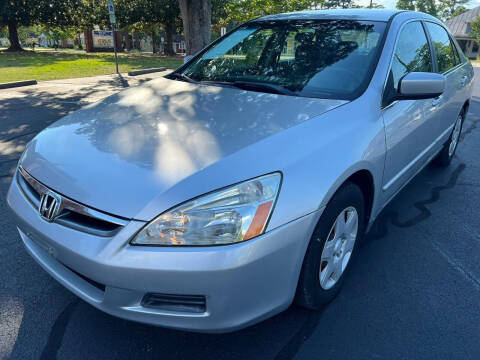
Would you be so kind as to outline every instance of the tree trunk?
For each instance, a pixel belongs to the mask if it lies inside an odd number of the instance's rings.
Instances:
[[[186,55],[193,55],[210,43],[211,35],[211,0],[179,0],[179,4],[182,18],[186,42]]]
[[[23,51],[23,50],[20,44],[18,34],[17,28],[17,24],[13,22],[8,24],[9,37],[10,45],[7,51]]]
[[[130,35],[127,30],[127,32],[125,32],[126,36],[125,41],[126,39],[125,44],[126,48],[129,52],[132,48],[131,39]]]
[[[86,31],[84,31],[85,49],[87,53],[92,52],[93,52],[93,39],[92,30],[90,29]]]
[[[114,32],[113,30],[115,44],[117,49],[117,52],[122,52],[124,51],[124,47],[122,43],[123,33],[122,31],[115,30]]]
[[[134,48],[137,50],[141,50],[141,44],[138,32],[134,32],[133,37],[134,35]]]
[[[170,56],[174,56],[175,52],[173,48],[173,38],[175,27],[176,26],[172,23],[168,23],[165,25],[165,29],[166,39],[164,51],[165,55]]]
[[[151,33],[152,41],[151,39],[152,43],[152,53],[155,54],[156,52],[156,39],[155,32],[153,29]]]

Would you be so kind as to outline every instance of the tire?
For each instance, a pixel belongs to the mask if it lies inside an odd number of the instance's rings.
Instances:
[[[350,267],[351,261],[356,249],[364,234],[365,228],[365,210],[363,193],[357,185],[347,181],[337,192],[329,202],[320,219],[313,233],[305,255],[299,280],[295,301],[298,304],[309,309],[318,309],[331,301],[339,291]],[[349,240],[343,240],[341,234],[335,234],[334,225],[338,227],[337,219],[347,217],[347,224],[350,219],[354,220],[353,208],[357,215],[357,229],[355,238],[352,246]],[[342,262],[343,271],[338,271],[339,275],[333,272],[331,277],[327,276],[330,270],[329,266],[334,266],[340,264],[336,259]],[[332,262],[325,260],[330,252],[325,246],[328,240],[328,249],[338,249],[341,251],[333,251]],[[348,247],[352,247],[344,268],[343,262],[348,254]],[[353,231],[347,232],[346,238],[350,239]],[[349,246],[344,247],[335,246],[344,242]],[[336,281],[332,282],[338,277]]]
[[[466,114],[465,110],[463,110],[458,116],[451,134],[448,140],[444,145],[443,148],[433,161],[433,164],[442,167],[447,167],[451,162],[454,156],[460,140],[460,136],[463,126],[464,119]]]

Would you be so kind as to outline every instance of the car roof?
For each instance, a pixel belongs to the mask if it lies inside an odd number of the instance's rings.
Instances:
[[[337,19],[360,20],[383,21],[389,21],[390,18],[396,14],[403,11],[399,10],[375,9],[338,9],[334,10],[313,10],[284,13],[265,16],[252,21],[277,20],[295,20],[318,19]]]

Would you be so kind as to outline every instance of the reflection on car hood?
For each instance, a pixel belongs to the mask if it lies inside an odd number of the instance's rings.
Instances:
[[[97,209],[128,218],[134,218],[151,199],[158,196],[179,182],[214,163],[243,148],[340,105],[346,101],[294,97],[247,91],[231,88],[194,84],[161,78],[127,90],[71,114],[50,126],[34,138],[27,148],[22,159],[22,165],[30,174],[57,192]]]

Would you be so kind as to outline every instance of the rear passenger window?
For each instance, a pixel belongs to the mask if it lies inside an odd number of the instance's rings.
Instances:
[[[431,54],[426,35],[422,25],[420,22],[410,22],[404,26],[398,38],[394,54],[389,81],[393,81],[392,86],[396,92],[398,89],[399,80],[405,75],[411,72],[432,72]]]
[[[438,73],[443,73],[454,67],[459,61],[456,55],[449,36],[445,29],[439,25],[431,22],[426,22],[426,25],[435,49],[437,59],[438,69]]]

